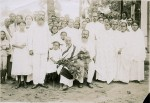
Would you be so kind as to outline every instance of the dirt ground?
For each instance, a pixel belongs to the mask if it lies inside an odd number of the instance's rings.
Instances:
[[[53,87],[51,82],[48,84],[49,88],[47,89],[40,87],[39,87],[35,89],[31,89],[32,86],[31,83],[27,89],[25,89],[22,87],[18,89],[15,89],[15,84],[10,81],[7,81],[7,83],[1,85],[1,97],[0,95],[1,102],[43,102],[68,103],[93,103],[143,103],[143,101],[147,95],[148,93],[148,74],[149,74],[148,70],[146,71],[145,72],[145,79],[141,84],[133,82],[128,83],[130,84],[125,84],[118,82],[112,82],[112,83],[108,85],[108,84],[102,82],[96,81],[93,82],[94,88],[92,89],[88,88],[85,83],[84,88],[78,88],[76,84],[72,87],[67,90],[68,91],[63,91],[59,89],[59,85],[57,85]]]

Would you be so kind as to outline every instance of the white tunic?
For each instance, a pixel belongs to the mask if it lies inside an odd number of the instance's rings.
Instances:
[[[12,71],[12,75],[28,75],[32,73],[32,70],[29,65],[29,56],[27,41],[27,32],[16,32],[13,36],[12,41],[12,45],[14,44],[15,46],[15,44],[19,45],[26,44],[26,46],[22,49],[14,47],[13,58]]]
[[[120,49],[122,50],[120,55],[119,53],[117,56],[117,69],[116,80],[121,81],[125,83],[129,83],[129,73],[131,65],[131,54],[130,49],[131,37],[130,32],[126,32],[128,31],[124,32],[120,32],[120,35],[118,39],[119,39],[118,42],[118,50]]]
[[[47,65],[48,63],[47,68],[47,73],[51,73],[56,72],[57,68],[57,64],[54,63],[51,59],[51,58],[55,60],[56,62],[62,58],[62,52],[59,48],[58,50],[49,50],[49,59]]]
[[[114,42],[112,36],[115,36],[111,33],[113,32],[109,32],[112,30],[107,31],[109,30],[105,30],[103,33],[103,35],[101,35],[98,37],[97,38],[97,48],[96,63],[97,70],[98,74],[97,72],[97,77],[96,77],[98,80],[107,81],[108,85],[115,77],[116,73],[116,67],[117,69],[116,64],[115,49]]]

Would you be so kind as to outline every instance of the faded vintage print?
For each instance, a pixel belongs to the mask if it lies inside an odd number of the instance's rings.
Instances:
[[[0,0],[0,78],[0,102],[33,102],[66,103],[149,103],[150,101],[146,98],[150,92],[149,71],[149,50],[150,44],[149,40],[150,36],[150,1],[142,0]]]

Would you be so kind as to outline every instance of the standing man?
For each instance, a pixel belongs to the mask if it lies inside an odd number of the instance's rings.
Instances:
[[[33,89],[37,88],[39,85],[45,88],[48,88],[48,86],[44,85],[44,82],[46,73],[46,69],[48,53],[48,47],[49,43],[48,41],[51,34],[50,34],[49,30],[48,25],[45,24],[45,19],[43,17],[39,17],[37,20],[37,25],[35,25],[33,29],[30,29],[33,31],[30,31],[31,35],[29,42],[29,54],[32,55],[33,55],[33,80],[34,86],[31,88]]]

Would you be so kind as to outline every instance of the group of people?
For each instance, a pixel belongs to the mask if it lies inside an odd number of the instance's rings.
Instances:
[[[87,78],[86,82],[89,88],[93,88],[92,84],[94,75],[96,75],[96,80],[103,81],[107,82],[109,84],[113,81],[120,81],[124,83],[129,83],[129,81],[136,81],[141,82],[144,78],[144,61],[146,56],[145,49],[144,35],[139,27],[139,23],[135,21],[131,18],[127,18],[125,11],[122,15],[121,21],[116,18],[109,18],[100,12],[100,16],[97,12],[92,12],[92,19],[88,18],[82,19],[78,17],[74,20],[67,17],[58,17],[54,15],[51,16],[48,21],[45,19],[46,13],[40,10],[35,17],[28,15],[24,17],[21,15],[16,15],[12,12],[9,16],[5,21],[5,25],[1,31],[0,47],[1,61],[0,69],[1,75],[1,83],[5,83],[6,73],[7,75],[7,79],[13,78],[18,81],[17,84],[16,89],[20,87],[23,80],[23,85],[26,89],[28,87],[26,82],[33,80],[33,85],[32,90],[40,86],[45,88],[49,87],[45,84],[45,80],[48,74],[54,75],[52,74],[58,75],[60,79],[59,82],[62,86],[63,91],[68,89],[68,88],[73,86],[73,81],[76,80],[79,82],[79,88],[82,88],[85,78]],[[73,76],[69,69],[74,67],[72,66],[58,65],[60,60],[65,59],[70,60],[70,64],[73,58],[76,58],[76,64],[75,69],[80,69],[80,76],[78,77]],[[89,54],[88,59],[85,59],[78,55],[82,52]]]

